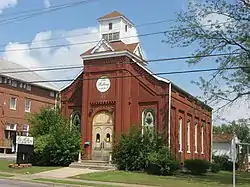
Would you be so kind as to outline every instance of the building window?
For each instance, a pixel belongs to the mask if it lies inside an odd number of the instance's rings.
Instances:
[[[201,129],[201,153],[204,154],[204,126],[202,126]]]
[[[106,138],[106,142],[110,142],[111,136],[109,133],[107,133]]]
[[[126,33],[128,29],[128,25],[125,25],[125,31]]]
[[[16,110],[16,98],[15,97],[11,97],[10,100],[10,109],[15,110]]]
[[[26,84],[23,84],[23,88],[26,89]]]
[[[17,81],[13,80],[12,83],[12,85],[13,87],[17,87]]]
[[[182,152],[182,118],[180,118],[179,121],[179,152]]]
[[[8,79],[8,84],[11,85],[12,84],[12,80],[10,79]]]
[[[31,85],[27,84],[26,89],[29,91],[31,91]]]
[[[29,125],[24,124],[23,127],[23,136],[28,136],[29,132]]]
[[[56,96],[55,95],[55,94],[52,90],[50,93],[51,98],[52,97]]]
[[[31,110],[31,102],[28,98],[26,101],[25,99],[25,112],[30,112]]]
[[[187,153],[191,153],[190,146],[190,120],[188,120],[187,125]]]
[[[112,25],[113,27],[112,23],[109,23],[109,30],[112,30]]]
[[[103,34],[102,37],[106,40],[108,41],[112,41],[119,40],[120,36],[120,32],[114,32],[116,33]]]
[[[153,109],[145,109],[142,113],[142,133],[143,135],[144,131],[148,131],[151,135],[152,132],[152,136],[153,135],[155,127],[155,114]]]
[[[3,77],[0,77],[0,83],[3,83]]]
[[[198,148],[197,141],[198,137],[197,130],[198,126],[196,122],[195,127],[194,138],[195,140],[194,144],[195,148],[195,153],[198,153]]]
[[[6,85],[8,80],[7,78],[6,78],[2,78],[5,80],[3,81]]]
[[[100,134],[98,132],[96,135],[96,142],[99,143],[100,143]]]
[[[21,89],[23,87],[23,83],[20,83],[19,86]]]

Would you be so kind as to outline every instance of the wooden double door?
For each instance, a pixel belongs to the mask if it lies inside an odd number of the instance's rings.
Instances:
[[[97,160],[108,161],[110,157],[111,151],[112,153],[113,129],[114,131],[113,124],[113,118],[111,114],[107,111],[103,111],[96,114],[93,119],[92,126],[92,160]]]

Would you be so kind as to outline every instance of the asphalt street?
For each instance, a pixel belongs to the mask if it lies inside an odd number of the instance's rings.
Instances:
[[[45,184],[41,184],[33,183],[25,182],[14,180],[0,179],[0,187],[64,187],[67,185],[55,185],[51,184],[49,185]]]

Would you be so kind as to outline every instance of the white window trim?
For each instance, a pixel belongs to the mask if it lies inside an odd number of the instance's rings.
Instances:
[[[190,124],[191,124],[190,120],[188,120],[187,125],[187,153],[191,153],[190,142],[191,144],[190,137]]]
[[[179,121],[179,152],[182,152],[182,118],[180,118]]]
[[[26,99],[25,102],[25,112],[26,112],[30,113],[31,109],[31,100],[30,99]],[[26,102],[29,101],[29,110],[26,110]]]
[[[197,135],[198,130],[197,132],[198,126],[197,122],[196,124],[195,122],[195,134],[194,132],[195,136],[194,139],[195,137],[195,145],[194,143],[195,148],[195,152],[197,155],[198,151],[198,143],[197,138],[198,140],[198,133]]]
[[[204,154],[204,126],[202,126],[201,129],[201,154]]]
[[[10,99],[10,109],[12,110],[16,110],[17,100],[17,98],[12,96]],[[12,99],[15,99],[15,104],[13,108],[11,105],[11,103]]]

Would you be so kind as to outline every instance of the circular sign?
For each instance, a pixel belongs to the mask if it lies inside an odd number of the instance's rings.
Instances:
[[[96,83],[96,87],[98,91],[103,93],[104,92],[108,91],[111,85],[110,79],[107,77],[102,77],[98,79]]]

